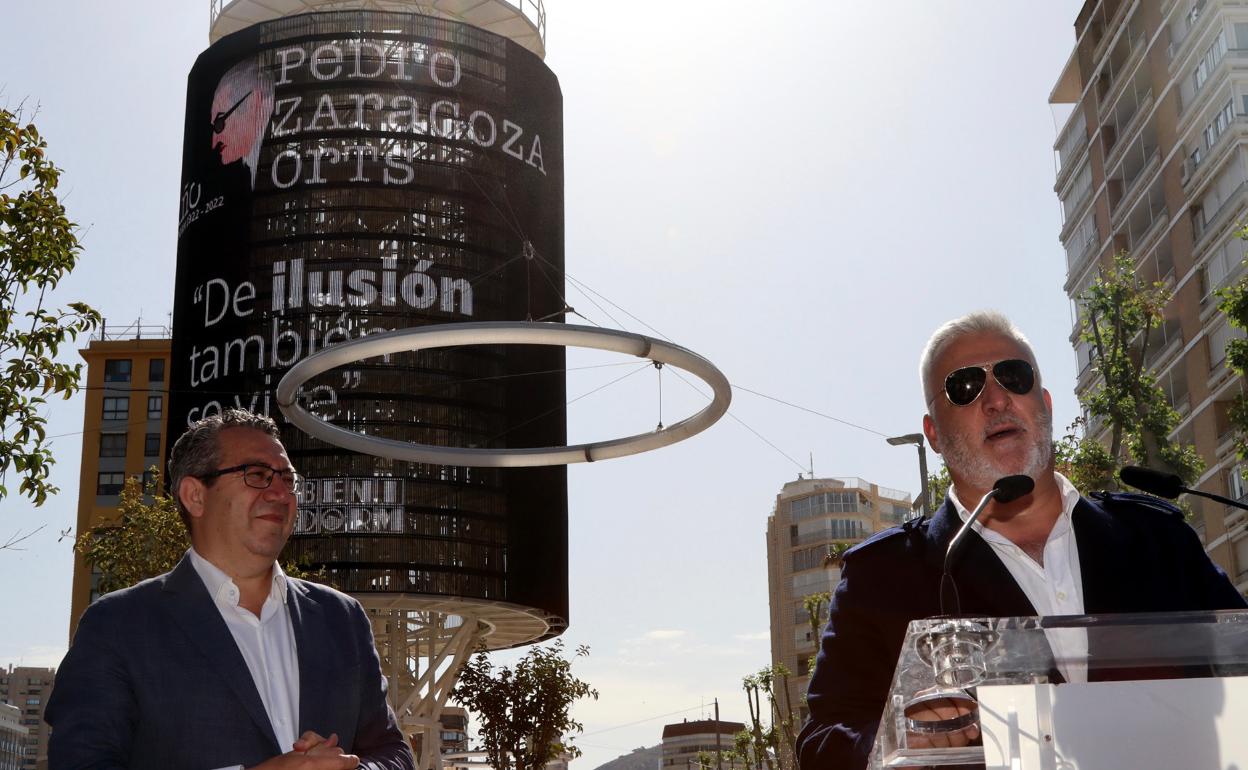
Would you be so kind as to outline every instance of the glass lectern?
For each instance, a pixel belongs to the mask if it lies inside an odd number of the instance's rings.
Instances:
[[[1101,768],[1184,768],[1190,770],[1248,768],[1248,611],[1092,615],[1033,618],[925,619],[910,623],[869,764],[870,768],[967,766],[1024,770],[1097,770]]]

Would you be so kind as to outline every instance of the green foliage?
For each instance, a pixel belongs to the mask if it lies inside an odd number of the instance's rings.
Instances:
[[[137,477],[128,478],[122,490],[117,516],[78,537],[74,547],[88,566],[98,568],[101,574],[98,591],[102,594],[128,587],[143,580],[171,570],[189,547],[190,541],[173,498],[160,492],[158,472],[154,474],[145,490]]]
[[[1055,443],[1055,464],[1057,471],[1066,476],[1078,490],[1117,490],[1120,486],[1116,476],[1118,464],[1104,445],[1084,435],[1083,418],[1079,418],[1067,428],[1067,433]]]
[[[191,544],[190,539],[173,498],[162,491],[159,471],[153,466],[150,481],[145,489],[137,477],[130,477],[123,487],[116,516],[78,536],[74,547],[88,567],[98,568],[101,574],[98,590],[100,595],[124,588],[173,569]],[[324,582],[324,570],[312,571],[294,562],[284,562],[281,567],[287,576]]]
[[[951,485],[951,479],[949,475],[947,467],[942,464],[939,471],[934,474],[929,474],[928,479],[928,486],[929,498],[932,502],[933,512],[942,505]]]
[[[497,770],[538,770],[565,751],[574,758],[582,753],[563,736],[583,730],[583,725],[570,717],[570,708],[575,701],[584,697],[598,698],[598,692],[572,674],[572,660],[564,657],[562,639],[546,647],[534,645],[513,668],[495,667],[483,651],[466,662],[451,696],[475,715],[481,723],[481,736],[490,765]],[[589,655],[588,646],[578,646],[572,659]]]
[[[1248,330],[1248,277],[1243,277],[1234,285],[1219,289],[1216,293],[1220,299],[1218,308],[1226,317],[1230,325],[1241,330]],[[1238,456],[1241,460],[1248,459],[1248,395],[1241,392],[1236,396],[1228,412],[1228,418],[1235,433],[1235,443]],[[1238,338],[1230,341],[1225,350],[1227,366],[1242,378],[1248,376],[1248,339]],[[1248,239],[1248,225],[1239,229],[1238,236],[1242,239]],[[1211,357],[1216,359],[1218,351],[1210,351]]]
[[[831,592],[821,592],[804,596],[802,600],[803,608],[807,613],[812,639],[819,640],[826,618],[826,608],[830,605]],[[842,543],[835,543],[832,548],[840,547],[835,557],[837,565],[840,561],[840,558],[848,548],[848,544]],[[810,656],[808,663],[808,670],[813,672],[817,655],[817,651]]]
[[[1105,420],[1110,429],[1109,446],[1102,451],[1072,434],[1058,444],[1058,460],[1072,477],[1081,479],[1091,487],[1075,482],[1080,489],[1115,488],[1114,473],[1120,465],[1132,462],[1152,467],[1166,467],[1189,483],[1199,476],[1205,464],[1192,446],[1175,443],[1167,437],[1181,420],[1146,365],[1149,353],[1150,333],[1162,324],[1164,310],[1172,294],[1161,282],[1146,282],[1136,275],[1133,258],[1121,251],[1079,298],[1081,325],[1080,338],[1091,346],[1094,368],[1102,376],[1102,382],[1082,397],[1083,403],[1090,413]]]
[[[790,673],[782,663],[773,667],[769,666],[762,668],[758,673],[744,677],[742,681],[749,709],[750,721],[745,730],[737,735],[735,751],[747,767],[753,767],[757,770],[775,770],[777,757],[781,756],[781,745],[788,749],[785,753],[791,758],[796,738],[796,714],[791,707],[785,709],[785,713],[781,714],[775,695],[776,685],[780,685],[787,697],[787,679]],[[762,707],[762,695],[766,697],[769,706],[770,726],[766,722]],[[783,770],[792,770],[795,765],[790,759],[789,763],[782,760]]]
[[[54,458],[46,438],[46,419],[39,413],[49,396],[70,397],[78,390],[82,364],[68,365],[54,361],[62,344],[99,326],[100,314],[82,302],[72,302],[62,309],[45,308],[46,292],[55,288],[63,276],[74,268],[80,251],[75,225],[69,221],[56,193],[61,171],[46,157],[46,144],[33,123],[24,123],[21,107],[14,112],[0,107],[0,500],[8,494],[7,475],[11,468],[19,477],[19,492],[39,505],[58,490],[47,481]]]

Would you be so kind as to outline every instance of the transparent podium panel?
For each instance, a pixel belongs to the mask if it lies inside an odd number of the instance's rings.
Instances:
[[[870,768],[921,767],[1057,768],[1079,770],[1108,767],[1168,767],[1169,755],[1186,757],[1186,768],[1248,766],[1248,628],[1248,611],[1219,611],[1010,618],[943,618],[912,621],[907,632],[870,759]],[[1138,752],[1163,763],[1149,764],[1114,753],[1121,762],[1104,765],[1106,756],[1129,743]],[[1153,749],[1144,738],[1156,738]]]

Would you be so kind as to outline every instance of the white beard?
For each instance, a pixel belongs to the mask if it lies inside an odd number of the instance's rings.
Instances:
[[[1028,434],[1030,442],[1021,468],[1017,469],[1000,465],[984,454],[972,450],[972,440],[963,434],[949,433],[943,441],[942,456],[952,475],[960,477],[968,484],[977,489],[991,489],[997,480],[1005,476],[1020,474],[1036,479],[1049,468],[1053,458],[1052,415],[1046,410],[1042,410],[1037,421],[1036,430]]]

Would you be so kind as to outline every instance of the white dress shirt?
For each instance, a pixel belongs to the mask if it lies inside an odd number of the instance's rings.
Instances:
[[[287,603],[288,589],[286,577],[278,565],[274,563],[271,589],[263,604],[259,618],[239,604],[241,595],[237,586],[227,574],[203,558],[193,548],[189,550],[192,565],[201,578],[242,654],[270,721],[282,753],[291,751],[297,737],[299,690],[298,655]]]
[[[973,528],[992,548],[1040,616],[1084,614],[1081,574],[1077,544],[1071,516],[1080,496],[1071,482],[1059,473],[1053,473],[1061,494],[1062,510],[1047,539],[1043,552],[1043,564],[1038,563],[1010,540],[977,522]],[[1082,629],[1052,629],[1045,632],[1056,658],[1059,669],[1068,682],[1087,682],[1087,635]],[[949,495],[959,516],[965,522],[971,514],[950,486]]]

